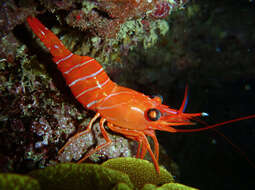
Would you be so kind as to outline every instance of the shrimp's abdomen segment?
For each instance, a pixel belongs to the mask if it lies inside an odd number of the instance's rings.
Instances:
[[[33,31],[39,38],[43,43],[49,50],[51,54],[55,57],[64,57],[70,54],[71,53],[63,44],[53,32],[52,32],[41,23],[37,18],[30,16],[27,19],[27,21],[29,25]]]
[[[78,101],[85,107],[92,110],[96,110],[96,103],[103,98],[109,95],[112,91],[116,84],[112,82],[106,73],[101,65],[94,59],[90,57],[86,56],[81,56],[73,54],[70,54],[71,56],[63,61],[56,59],[56,61],[58,68],[62,73],[66,80],[67,85],[69,86],[73,94]]]

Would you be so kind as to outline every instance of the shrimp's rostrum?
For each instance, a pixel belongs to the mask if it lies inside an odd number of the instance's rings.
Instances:
[[[90,132],[94,122],[100,118],[100,129],[106,141],[104,144],[99,145],[94,149],[88,152],[79,162],[80,163],[100,149],[110,144],[111,140],[108,136],[105,126],[106,125],[113,131],[121,134],[129,138],[138,142],[138,148],[136,157],[143,159],[148,150],[157,172],[159,173],[158,157],[159,153],[159,145],[155,134],[155,130],[167,131],[172,133],[179,132],[191,132],[200,131],[245,119],[254,118],[255,115],[240,118],[220,123],[202,128],[192,129],[179,129],[174,127],[182,125],[194,125],[193,118],[204,116],[208,115],[205,113],[183,113],[187,102],[187,89],[186,87],[183,103],[179,109],[173,109],[163,104],[160,97],[151,98],[141,93],[125,87],[119,86],[110,79],[100,64],[93,58],[86,56],[80,56],[72,53],[64,46],[57,36],[44,26],[39,20],[34,17],[30,16],[27,21],[32,30],[49,50],[53,57],[53,60],[56,64],[58,68],[62,73],[75,98],[86,108],[94,111],[96,114],[91,120],[86,130],[76,134],[59,150],[59,154],[63,152],[65,148],[77,138]],[[151,137],[154,143],[154,153],[147,139],[147,135]]]

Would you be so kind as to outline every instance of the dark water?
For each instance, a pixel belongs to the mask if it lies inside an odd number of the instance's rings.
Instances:
[[[188,6],[196,6],[200,7],[200,16],[192,18],[190,25],[183,25],[184,29],[188,31],[190,40],[190,44],[183,47],[185,51],[193,52],[193,62],[200,58],[201,64],[195,68],[185,69],[185,72],[179,74],[179,79],[172,83],[178,86],[168,91],[167,100],[167,104],[172,105],[177,109],[180,104],[185,82],[190,84],[189,95],[189,104],[186,112],[207,112],[211,115],[206,121],[211,124],[220,122],[243,116],[254,114],[254,109],[255,101],[254,97],[255,91],[255,44],[254,39],[255,29],[254,16],[255,10],[253,1],[233,1],[192,1]],[[181,175],[179,179],[181,183],[202,189],[253,189],[254,185],[255,169],[254,165],[255,161],[255,131],[254,127],[255,119],[251,119],[218,128],[217,131],[211,130],[196,133],[178,134],[168,134],[164,132],[158,132],[159,142],[165,147],[169,154],[178,164],[180,168]],[[195,48],[195,50],[190,50],[190,47]]]
[[[217,131],[211,130],[196,133],[178,134],[167,134],[163,132],[158,133],[160,143],[167,149],[169,156],[175,160],[179,165],[181,174],[180,179],[182,183],[203,189],[247,189],[252,188],[255,168],[254,167],[255,156],[254,148],[255,142],[254,137],[255,133],[254,120],[243,121],[218,128]],[[191,113],[192,107],[196,108],[196,101],[205,103],[198,109],[210,113],[210,119],[206,120],[211,124],[254,113],[253,106],[255,102],[253,97],[254,89],[248,91],[244,90],[244,80],[224,84],[224,89],[209,89],[207,95],[207,102],[198,98],[199,94],[190,93],[190,104],[188,109]],[[230,144],[221,134],[225,135],[234,145]],[[250,83],[254,88],[254,79]],[[240,150],[234,148],[235,144]]]

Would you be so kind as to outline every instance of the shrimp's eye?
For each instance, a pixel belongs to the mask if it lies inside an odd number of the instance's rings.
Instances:
[[[153,109],[149,109],[147,112],[147,116],[150,121],[156,121],[161,117],[161,113],[158,109],[152,108]]]

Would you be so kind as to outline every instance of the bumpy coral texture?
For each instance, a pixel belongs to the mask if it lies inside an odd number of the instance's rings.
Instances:
[[[36,190],[54,190],[58,189],[65,190],[78,190],[82,189],[93,190],[97,189],[114,190],[138,190],[136,189],[147,190],[194,190],[196,189],[180,184],[174,182],[170,173],[161,168],[161,173],[160,175],[153,172],[153,165],[147,161],[127,158],[121,159],[112,159],[107,165],[107,167],[96,164],[60,164],[31,172],[26,175],[9,174],[0,174],[0,189],[15,189],[20,190],[24,189],[29,190],[31,189]],[[121,169],[123,164],[127,163],[131,165],[129,172]],[[147,168],[146,175],[142,173]],[[114,166],[114,170],[110,168]],[[139,169],[144,168],[144,170]]]
[[[103,0],[95,3],[86,3],[87,10],[78,10],[72,11],[69,15],[67,19],[67,23],[71,25],[80,27],[83,31],[88,30],[101,37],[106,38],[112,38],[116,37],[116,33],[119,31],[121,24],[129,20],[138,18],[145,17],[146,12],[153,8],[154,4],[147,1],[126,0],[118,1],[114,1]]]

